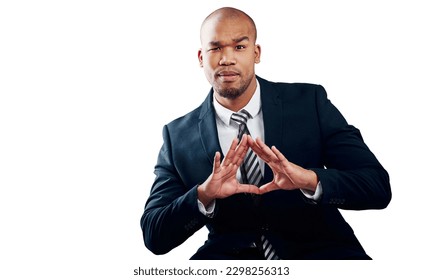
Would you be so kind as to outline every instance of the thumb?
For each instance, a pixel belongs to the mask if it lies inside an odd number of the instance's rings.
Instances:
[[[276,185],[275,186],[274,182],[269,182],[269,183],[262,185],[259,189],[260,194],[262,194],[278,189]]]

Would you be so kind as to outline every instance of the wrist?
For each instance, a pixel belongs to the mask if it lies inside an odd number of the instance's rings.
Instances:
[[[202,184],[197,187],[197,192],[198,200],[207,208],[211,203],[214,199],[215,198],[211,197],[208,195],[206,193],[204,185]]]
[[[310,191],[314,193],[315,192],[319,181],[318,178],[317,174],[313,171],[311,170],[307,170],[309,174],[308,175],[307,183],[306,184],[303,188],[304,189]]]

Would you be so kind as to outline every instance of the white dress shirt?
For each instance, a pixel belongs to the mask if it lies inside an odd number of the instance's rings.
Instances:
[[[215,98],[213,103],[216,115],[216,122],[219,142],[223,153],[225,156],[233,140],[238,134],[238,124],[230,119],[232,114],[236,113],[223,106]],[[261,108],[261,94],[259,82],[256,79],[257,86],[254,94],[249,102],[244,108],[253,118],[248,119],[247,124],[248,129],[253,139],[258,137],[264,141],[264,129],[263,116]],[[319,199],[322,193],[322,188],[320,182],[319,182],[315,191],[314,194],[306,190],[301,190],[306,197],[315,201]],[[198,205],[201,212],[208,216],[212,216],[215,206],[215,201],[206,209],[202,203],[198,199]],[[261,174],[264,176],[265,163],[258,157]],[[237,179],[241,181],[241,174],[238,168],[237,175]]]

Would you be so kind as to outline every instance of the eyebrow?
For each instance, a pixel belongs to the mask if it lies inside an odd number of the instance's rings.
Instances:
[[[248,41],[249,41],[249,37],[247,36],[243,36],[239,38],[232,39],[233,42],[238,43],[239,43],[245,40]],[[220,46],[221,44],[221,42],[219,41],[213,41],[209,42],[209,45],[216,46]]]

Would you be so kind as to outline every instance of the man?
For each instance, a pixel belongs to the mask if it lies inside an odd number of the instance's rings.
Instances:
[[[193,255],[191,259],[370,259],[337,208],[358,210],[386,208],[391,198],[391,194],[388,174],[364,143],[358,130],[347,123],[340,113],[327,98],[324,88],[318,85],[277,83],[267,81],[255,75],[254,65],[260,61],[261,48],[256,43],[256,28],[252,19],[242,11],[232,8],[222,8],[215,11],[204,20],[201,29],[201,48],[198,53],[199,61],[212,88],[204,103],[195,110],[165,126],[163,130],[163,143],[155,170],[156,177],[141,220],[145,244],[154,254],[164,254],[181,244],[206,224],[210,233],[204,245]]]

